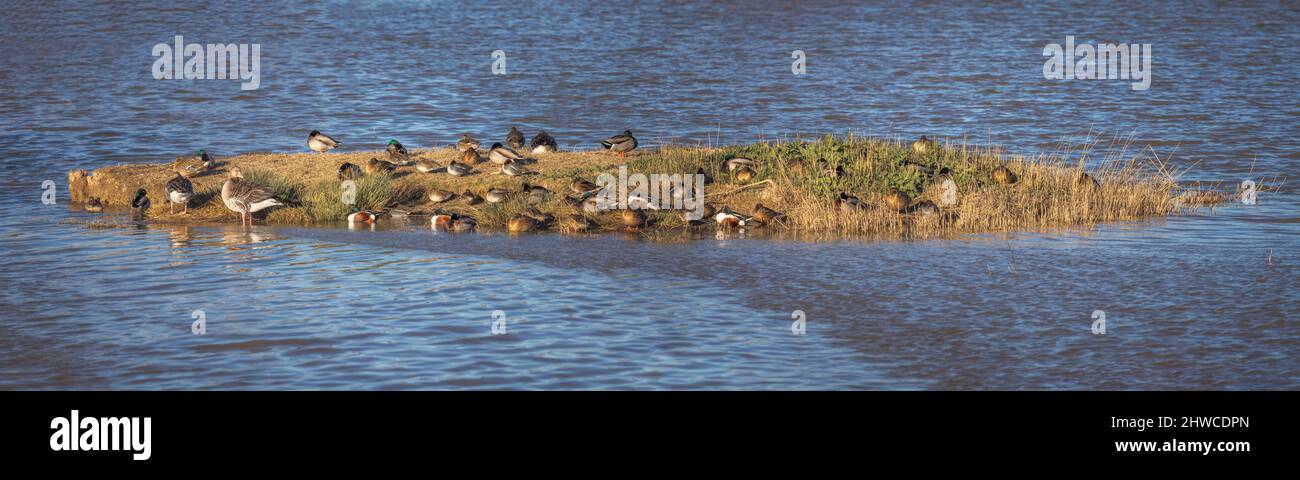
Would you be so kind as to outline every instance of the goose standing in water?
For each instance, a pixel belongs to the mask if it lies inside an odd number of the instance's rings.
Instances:
[[[541,130],[531,141],[531,152],[535,154],[542,153],[558,152],[558,147],[554,138],[544,130]]]
[[[170,213],[174,214],[174,204],[183,204],[183,210],[182,214],[188,214],[188,204],[194,193],[192,182],[179,173],[165,184],[166,199],[168,200]]]
[[[252,225],[252,213],[274,206],[283,206],[281,202],[274,197],[274,192],[268,187],[257,185],[244,181],[242,172],[239,167],[233,167],[229,173],[229,177],[222,186],[221,197],[227,208],[239,214],[241,219],[241,225],[246,223]]]
[[[524,145],[525,137],[516,127],[512,126],[506,137],[506,142],[512,149],[521,149]]]
[[[638,142],[630,130],[626,130],[621,134],[613,136],[600,142],[603,148],[617,153],[622,157],[625,157],[626,153],[634,149],[638,146]]]
[[[322,153],[335,148],[341,145],[341,143],[333,138],[318,131],[314,130],[310,132],[308,139],[308,145],[311,150]]]
[[[462,138],[457,141],[457,151],[464,152],[477,149],[481,146],[481,142],[466,133],[467,134],[462,134]]]

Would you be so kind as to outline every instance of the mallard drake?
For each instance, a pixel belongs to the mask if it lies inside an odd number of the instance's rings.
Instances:
[[[168,201],[169,205],[169,213],[174,214],[174,204],[183,204],[183,210],[182,214],[187,214],[189,200],[194,196],[193,186],[192,182],[179,173],[165,184],[165,197]]]
[[[182,156],[176,157],[173,163],[172,167],[175,172],[186,178],[193,178],[208,170],[213,164],[211,159],[201,150],[194,155]]]
[[[85,211],[93,213],[98,213],[104,211],[104,206],[101,200],[97,197],[93,197],[88,200],[84,206]]]
[[[522,191],[528,193],[527,204],[531,206],[536,205],[546,200],[551,194],[549,190],[542,186],[532,185],[525,183],[522,186]]]
[[[284,205],[274,197],[274,192],[267,187],[253,184],[244,181],[242,172],[239,167],[233,167],[229,173],[229,177],[222,186],[221,197],[228,209],[240,214],[241,224],[252,223],[252,214],[266,208]]]
[[[464,152],[478,149],[481,145],[479,141],[466,133],[467,134],[462,134],[462,138],[458,140],[457,145],[458,151]]]
[[[628,208],[621,211],[621,221],[624,226],[628,228],[638,228],[646,224],[646,215],[642,210]]]
[[[524,157],[512,149],[499,143],[494,143],[489,151],[488,157],[491,162],[500,165],[504,165],[513,161],[523,161]]]
[[[476,228],[477,224],[476,220],[471,217],[457,215],[453,215],[449,229],[454,232],[468,232],[473,230]]]
[[[533,137],[530,144],[531,152],[535,154],[555,152],[558,151],[558,146],[554,138],[544,130],[543,130]]]
[[[570,191],[575,194],[583,194],[597,190],[601,188],[600,186],[590,181],[581,178],[575,177],[570,185]]]
[[[402,144],[395,139],[390,139],[386,146],[386,150],[390,161],[401,164],[409,161],[409,152]]]
[[[461,195],[461,197],[467,205],[476,205],[480,204],[484,201],[483,198],[475,194],[469,190],[465,190]]]
[[[703,167],[697,169],[696,176],[703,176],[705,185],[712,184],[714,181],[714,177],[707,173]]]
[[[365,210],[353,213],[352,213],[347,216],[347,220],[349,224],[361,223],[362,224],[370,224],[376,222],[376,214]]]
[[[769,225],[785,218],[784,214],[775,211],[759,203],[757,203],[754,208],[754,212],[751,219],[761,225]]]
[[[713,218],[720,228],[734,228],[744,226],[746,225],[748,218],[745,216],[733,211],[728,207],[724,206],[722,210],[716,213]]]
[[[994,181],[1000,184],[1013,184],[1017,182],[1017,177],[1011,170],[1004,166],[1001,166],[992,171],[992,177]]]
[[[496,187],[494,187],[487,190],[484,197],[490,203],[500,203],[508,199],[514,192],[507,189]]]
[[[432,189],[428,195],[428,199],[433,203],[439,203],[451,200],[456,197],[455,193],[446,190]]]
[[[476,149],[470,149],[462,152],[460,156],[460,162],[468,164],[474,164],[481,163],[483,160],[479,153]]]
[[[723,167],[729,174],[742,167],[746,167],[752,169],[756,168],[757,163],[751,159],[738,157],[729,159],[723,162]]]
[[[616,135],[600,142],[603,148],[619,154],[621,157],[638,146],[638,142],[630,130],[625,130],[622,134]]]
[[[922,216],[928,216],[938,214],[939,210],[938,206],[933,202],[928,200],[924,200],[916,203],[909,207],[909,211],[914,214]]]
[[[905,193],[897,189],[892,189],[883,195],[883,203],[890,208],[899,212],[903,212],[911,204],[911,198]]]
[[[131,202],[131,213],[133,217],[143,217],[147,212],[151,205],[150,199],[148,198],[146,189],[141,188],[137,190],[136,194]]]
[[[534,231],[539,229],[539,222],[532,217],[520,214],[511,217],[508,221],[507,227],[509,232],[514,233],[522,233]]]
[[[391,162],[372,157],[365,165],[366,174],[389,173],[394,172],[398,166]]]
[[[850,195],[844,192],[840,192],[838,196],[833,201],[834,207],[843,212],[851,212],[860,210],[863,206],[860,200],[857,196]]]
[[[430,173],[446,169],[430,159],[422,158],[415,162],[415,168],[422,173]]]
[[[584,213],[600,213],[608,209],[605,206],[605,202],[598,196],[594,196],[584,199],[581,204]]]
[[[449,165],[446,168],[447,173],[453,176],[466,176],[472,172],[472,168],[470,165],[463,163],[459,163],[453,159]]]
[[[339,166],[337,175],[339,180],[355,180],[365,175],[360,167],[351,163],[345,162]]]
[[[506,142],[512,149],[520,149],[524,146],[525,138],[523,134],[516,127],[512,126],[506,137]]]
[[[501,173],[511,176],[521,176],[533,174],[536,174],[536,172],[529,170],[516,161],[511,161],[501,166]]]
[[[733,179],[737,182],[747,182],[753,179],[756,173],[753,169],[747,166],[740,166],[732,173]]]
[[[309,133],[308,142],[308,146],[311,150],[322,153],[338,147],[342,144],[335,139],[318,131],[314,130]]]
[[[911,147],[914,152],[922,154],[932,150],[934,145],[934,141],[927,138],[926,136],[922,135],[919,139],[912,143]]]

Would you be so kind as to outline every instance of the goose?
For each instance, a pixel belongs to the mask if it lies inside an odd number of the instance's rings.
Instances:
[[[616,135],[600,142],[603,148],[618,153],[622,158],[628,152],[634,149],[638,146],[638,142],[630,130],[625,130],[622,134]]]
[[[504,165],[513,161],[521,161],[525,158],[514,150],[499,143],[494,143],[489,151],[488,157],[491,162],[500,165]]]
[[[482,145],[479,141],[466,133],[467,134],[462,134],[462,138],[457,141],[457,150],[463,152],[477,149]]]
[[[516,127],[512,126],[506,137],[506,142],[512,149],[521,149],[524,145],[525,137]]]
[[[345,162],[339,166],[337,175],[339,180],[352,180],[361,178],[364,174],[361,168],[354,164],[347,162]]]
[[[401,164],[407,163],[409,160],[409,152],[402,144],[395,139],[390,139],[387,144],[386,148],[390,161]]]
[[[311,150],[322,153],[338,147],[342,144],[335,139],[318,131],[314,130],[309,133],[308,142],[308,146]]]
[[[554,152],[558,151],[558,147],[554,138],[544,130],[541,130],[531,141],[531,152],[535,154]]]
[[[187,214],[189,200],[194,196],[193,186],[192,182],[179,173],[165,184],[165,196],[168,201],[169,207],[169,213],[174,214],[174,204],[183,204],[183,210],[182,214]]]
[[[221,197],[228,209],[240,214],[241,224],[252,223],[252,214],[266,208],[284,205],[274,197],[274,192],[269,188],[244,181],[242,172],[239,167],[233,167],[229,173],[229,177],[222,186]]]

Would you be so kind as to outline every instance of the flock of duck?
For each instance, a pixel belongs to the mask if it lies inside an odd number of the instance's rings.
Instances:
[[[394,138],[386,144],[387,160],[374,157],[360,166],[347,162],[339,166],[336,177],[341,180],[357,179],[366,175],[394,171],[398,166],[412,165],[422,173],[443,172],[458,177],[471,174],[485,158],[480,152],[481,142],[468,134],[463,134],[456,144],[458,155],[445,167],[426,157],[412,161],[409,151]],[[241,169],[236,165],[230,169],[220,192],[223,205],[240,216],[241,225],[253,223],[253,213],[284,204],[271,188],[245,180]],[[193,155],[180,157],[172,164],[175,175],[165,184],[165,198],[172,214],[179,205],[185,215],[195,189],[190,179],[215,167],[214,159],[201,149]],[[537,160],[518,153],[525,148],[525,136],[512,126],[503,143],[493,143],[486,152],[487,161],[499,168],[501,173],[511,177],[537,174],[524,166]],[[769,224],[780,221],[786,216],[758,203],[750,215],[741,214],[724,207],[720,210],[706,203],[702,217],[683,212],[683,220],[696,226],[708,218],[724,228]],[[546,187],[524,183],[522,193],[526,195],[529,209],[509,219],[507,226],[512,233],[536,230],[554,222],[554,217],[532,208],[552,194]],[[565,199],[585,213],[574,218],[582,229],[591,225],[584,215],[608,210],[597,193],[601,187],[585,179],[575,178]],[[462,194],[436,189],[427,193],[431,203],[439,204],[458,198],[470,206],[484,202],[499,203],[518,193],[500,188],[490,188],[481,197],[467,189]],[[939,206],[928,200],[914,203],[906,193],[892,188],[882,196],[882,205],[897,211],[927,215],[939,213]],[[434,229],[462,232],[474,230],[478,223],[471,217],[439,209],[431,216]],[[746,158],[730,158],[723,162],[722,167],[736,182],[748,182],[756,176],[757,162]],[[638,208],[622,208],[620,221],[625,227],[638,228],[646,224],[645,208],[655,208],[649,199],[630,197],[627,204],[643,203]],[[630,130],[600,141],[603,149],[623,156],[638,147],[638,141]],[[314,129],[308,134],[307,145],[310,150],[322,153],[338,148],[342,142]],[[558,143],[543,129],[532,138],[527,151],[536,154],[558,151]],[[866,210],[869,206],[856,196],[841,192],[831,202],[841,212]],[[142,216],[151,204],[147,191],[141,187],[130,203],[133,215]],[[928,167],[916,165],[947,188],[953,187],[947,167],[934,171]],[[999,184],[1016,183],[1016,175],[1005,167],[997,167],[990,176]],[[373,224],[379,215],[368,210],[348,214],[349,223]],[[935,149],[935,142],[923,136],[911,145],[913,152],[923,154]],[[87,211],[103,211],[103,205],[97,197],[86,204]],[[829,175],[843,174],[843,167],[829,168],[820,160]],[[701,168],[696,173],[704,176],[706,185],[714,180]],[[956,201],[945,195],[940,202],[948,206]]]

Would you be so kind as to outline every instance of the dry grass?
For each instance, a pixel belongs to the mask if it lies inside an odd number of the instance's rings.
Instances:
[[[460,197],[434,206],[425,196],[433,189],[482,194],[493,186],[519,191],[523,182],[541,185],[558,194],[568,194],[570,182],[577,177],[593,180],[601,173],[614,173],[625,163],[632,173],[690,174],[702,167],[718,181],[705,189],[710,204],[748,214],[758,202],[788,215],[782,224],[765,228],[815,234],[842,234],[913,238],[1090,224],[1172,214],[1184,209],[1217,204],[1229,198],[1229,192],[1181,189],[1177,177],[1159,157],[1124,157],[1122,148],[1086,172],[1098,182],[1080,180],[1081,164],[1066,164],[1067,152],[1032,158],[1005,155],[1000,149],[947,143],[920,155],[901,142],[880,139],[828,136],[817,140],[761,143],[717,148],[674,146],[638,151],[624,159],[597,151],[563,152],[537,155],[538,162],[527,166],[540,174],[520,178],[496,174],[497,166],[485,161],[470,176],[454,177],[442,172],[422,173],[407,165],[390,175],[371,175],[359,180],[356,207],[341,203],[336,170],[344,161],[359,165],[383,152],[279,154],[249,154],[221,159],[216,170],[193,179],[197,195],[187,216],[168,214],[161,190],[170,173],[164,165],[113,166],[94,172],[92,184],[113,185],[107,192],[92,185],[81,197],[96,195],[117,206],[125,203],[133,186],[146,186],[156,200],[152,219],[166,222],[235,221],[236,216],[220,203],[219,188],[231,166],[240,165],[250,180],[273,186],[290,205],[270,210],[263,219],[269,223],[303,224],[341,221],[355,208],[377,211],[399,208],[420,216],[441,209],[475,217],[482,228],[503,229],[508,219],[529,209],[522,194],[499,204],[466,205]],[[622,229],[617,211],[587,216],[593,227],[585,230],[580,210],[556,197],[534,207],[557,218],[550,229],[562,231],[609,231]],[[939,202],[942,191],[934,172],[944,169],[957,186],[958,202],[936,214],[902,213],[883,206],[882,196],[893,188],[909,195],[913,202]],[[712,227],[688,227],[676,212],[650,212],[647,233],[672,238],[672,231]],[[746,182],[734,182],[721,164],[734,156],[757,160],[756,177]],[[860,197],[868,208],[851,212],[838,211],[831,202],[840,191]],[[453,149],[413,150],[414,158],[430,158],[445,166],[457,154]],[[992,172],[1000,166],[1012,170],[1019,180],[1009,185],[995,183]]]

